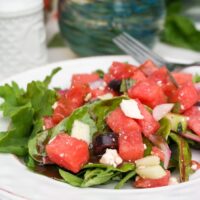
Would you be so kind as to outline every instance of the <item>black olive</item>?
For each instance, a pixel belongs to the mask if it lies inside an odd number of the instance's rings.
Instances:
[[[118,147],[118,135],[116,133],[110,132],[109,133],[99,134],[94,137],[93,142],[93,153],[96,155],[100,155],[104,154],[107,148],[112,149],[117,149]]]
[[[120,93],[121,80],[118,80],[114,79],[108,83],[108,87],[112,89],[114,91]]]
[[[195,106],[200,107],[200,101],[198,101],[195,105]]]

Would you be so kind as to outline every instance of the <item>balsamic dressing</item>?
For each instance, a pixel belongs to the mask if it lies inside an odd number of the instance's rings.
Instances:
[[[36,164],[34,169],[32,171],[36,172],[36,173],[44,175],[54,179],[62,179],[62,178],[59,173],[58,168],[56,165],[40,165]],[[17,160],[24,165],[25,165],[25,163],[23,159],[19,157],[16,157]]]
[[[62,179],[62,178],[59,173],[58,170],[58,168],[54,165],[36,165],[36,166],[34,170],[35,172],[49,177],[55,179]]]

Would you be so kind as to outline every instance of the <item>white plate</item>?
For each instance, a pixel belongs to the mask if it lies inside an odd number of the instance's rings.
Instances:
[[[105,200],[113,198],[116,200],[124,199],[125,200],[147,200],[151,199],[168,200],[186,200],[190,199],[195,200],[199,199],[200,193],[199,187],[200,183],[200,170],[191,177],[191,181],[177,185],[150,189],[132,189],[130,186],[120,190],[114,190],[110,185],[98,188],[79,189],[38,174],[31,172],[24,166],[12,155],[0,154],[0,200],[14,199],[18,200],[22,199],[41,200],[67,200],[65,199],[74,200]],[[65,87],[69,85],[71,76],[73,73],[89,72],[93,71],[98,68],[107,70],[112,61],[127,61],[134,64],[137,64],[133,59],[127,56],[111,56],[105,57],[101,57],[85,58],[67,61],[53,64],[33,70],[11,77],[0,84],[11,82],[13,80],[17,82],[20,86],[25,87],[27,83],[33,80],[42,80],[46,75],[50,73],[52,69],[58,66],[60,66],[64,69],[56,75],[51,85],[55,87]],[[193,157],[200,162],[200,157],[199,152],[193,152]],[[1,124],[1,128],[6,129],[6,125],[2,119],[0,119]]]

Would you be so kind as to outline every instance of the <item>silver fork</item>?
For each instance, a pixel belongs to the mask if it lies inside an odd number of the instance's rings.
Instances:
[[[199,65],[200,67],[200,61],[199,63],[183,64],[174,63],[170,63],[165,60],[157,54],[155,53],[147,47],[134,38],[125,32],[120,35],[114,38],[113,41],[118,47],[126,53],[131,56],[137,61],[141,64],[145,62],[145,61],[149,59],[151,60],[157,65],[161,67],[162,66],[166,66],[168,69],[168,74],[171,81],[178,89],[179,86],[178,84],[172,75],[170,71],[171,70],[178,66],[180,67],[180,64],[182,67],[191,66],[195,66]]]
[[[148,59],[152,60],[156,65],[161,66],[165,66],[170,70],[172,70],[176,68],[177,67],[183,67],[196,66],[200,66],[200,62],[196,62],[188,64],[176,63],[169,62],[164,59],[160,56],[154,52],[137,40],[125,32],[121,34],[113,39],[113,42],[122,50],[126,53],[131,56],[140,63],[143,63]]]

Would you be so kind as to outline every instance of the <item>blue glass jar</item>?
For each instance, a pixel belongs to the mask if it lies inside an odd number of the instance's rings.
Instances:
[[[147,45],[151,47],[153,44],[157,35],[162,27],[165,11],[164,0],[59,0],[59,24],[61,33],[69,44],[73,51],[82,56],[102,55],[111,54],[119,54],[122,52],[113,44],[112,39],[123,31],[127,32]]]

